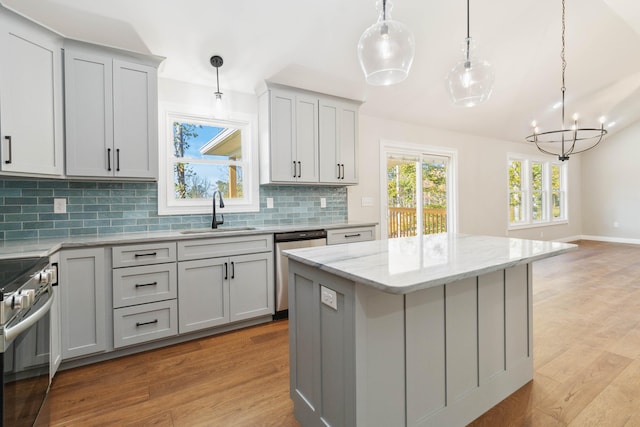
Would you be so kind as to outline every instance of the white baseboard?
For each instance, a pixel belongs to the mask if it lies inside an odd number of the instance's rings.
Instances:
[[[554,241],[567,243],[570,242],[576,241],[582,239],[583,239],[586,237],[579,235],[575,236],[566,237],[558,239],[554,239]]]
[[[587,235],[581,235],[578,239],[586,240],[590,240],[608,242],[614,243],[635,244],[640,245],[640,239],[635,239],[616,237],[601,236]],[[564,239],[560,241],[565,241]]]

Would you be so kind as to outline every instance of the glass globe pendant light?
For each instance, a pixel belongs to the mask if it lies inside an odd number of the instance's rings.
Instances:
[[[475,45],[470,36],[469,13],[469,0],[467,0],[467,36],[464,41],[463,50],[464,58],[452,68],[447,77],[447,85],[452,102],[457,106],[471,107],[475,106],[488,100],[492,93],[494,78],[494,74],[490,63],[475,56]]]
[[[390,1],[384,0],[378,0],[377,5],[379,12],[378,21],[367,29],[361,36],[357,47],[360,64],[365,75],[367,83],[378,86],[384,86],[398,83],[406,79],[412,64],[415,51],[415,41],[413,35],[404,24],[391,19],[389,13],[392,7]]]

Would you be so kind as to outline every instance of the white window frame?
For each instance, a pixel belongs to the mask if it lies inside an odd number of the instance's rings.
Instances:
[[[381,216],[380,227],[382,240],[388,238],[388,211],[387,176],[386,172],[387,168],[387,154],[405,154],[408,156],[428,157],[429,156],[449,158],[447,174],[447,181],[449,185],[447,189],[447,229],[449,233],[456,233],[458,221],[457,208],[457,163],[458,151],[447,148],[387,140],[380,140],[380,184]],[[422,206],[422,196],[420,192],[417,196],[416,204]],[[422,224],[418,224],[418,229],[422,231]]]
[[[232,127],[240,129],[242,133],[243,149],[243,199],[225,199],[224,213],[259,212],[258,152],[257,133],[253,131],[256,127],[257,118],[253,115],[237,113],[229,113],[230,119],[219,119],[206,112],[200,112],[186,106],[168,105],[161,106],[159,149],[158,210],[158,215],[203,214],[212,214],[212,200],[202,199],[177,200],[174,196],[173,166],[175,159],[173,148],[173,122],[177,120],[210,126],[217,126]]]
[[[568,167],[568,163],[547,158],[516,153],[508,153],[506,174],[507,184],[507,212],[506,217],[508,230],[567,224],[569,216],[568,207],[568,193],[567,189]],[[521,162],[522,171],[521,172],[521,188],[523,195],[523,204],[524,216],[523,221],[512,223],[509,216],[510,202],[510,197],[509,168],[512,161],[517,161]],[[542,182],[543,187],[542,192],[542,198],[543,212],[542,219],[538,220],[533,220],[533,190],[531,176],[533,163],[541,163],[543,171]],[[552,166],[560,166],[561,217],[553,218],[552,191]]]

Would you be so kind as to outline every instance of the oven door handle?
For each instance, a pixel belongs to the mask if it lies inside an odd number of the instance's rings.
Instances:
[[[48,313],[51,307],[54,296],[50,287],[51,292],[50,296],[43,306],[38,309],[20,322],[14,326],[4,329],[5,342],[11,343],[15,338],[35,324]]]

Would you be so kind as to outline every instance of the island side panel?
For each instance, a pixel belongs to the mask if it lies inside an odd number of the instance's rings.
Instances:
[[[294,413],[298,421],[305,426],[355,426],[355,363],[354,312],[354,283],[300,263],[290,260],[289,265],[289,323],[290,345],[290,395],[294,403]],[[321,286],[337,293],[335,297],[337,309],[321,303]]]
[[[357,423],[353,426],[364,427],[406,426],[405,407],[405,337],[404,295],[389,294],[362,284],[356,284],[356,301],[355,310],[356,332],[356,379]]]
[[[531,302],[530,269],[523,265],[412,293],[406,294],[407,402],[407,426],[466,425],[532,379],[533,363],[530,351],[531,345]]]

